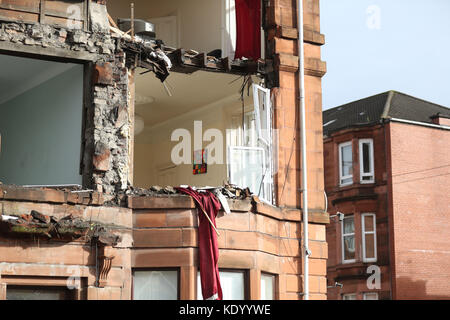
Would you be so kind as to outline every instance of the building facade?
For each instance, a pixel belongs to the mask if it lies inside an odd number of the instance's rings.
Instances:
[[[336,300],[389,299],[446,299],[450,297],[448,252],[449,238],[448,233],[450,205],[447,194],[449,190],[448,176],[449,142],[448,109],[395,91],[391,91],[324,111],[324,148],[325,182],[331,222],[327,229],[327,240],[329,244],[328,279],[328,299]]]
[[[0,299],[156,299],[198,299],[198,213],[191,197],[176,193],[171,186],[186,184],[199,187],[210,185],[222,187],[224,179],[237,186],[228,197],[230,214],[219,213],[217,220],[220,258],[219,266],[226,299],[303,299],[300,152],[298,114],[298,88],[297,9],[291,0],[260,1],[262,50],[260,59],[234,59],[232,32],[236,25],[227,10],[235,2],[206,1],[187,6],[185,1],[134,1],[134,12],[129,1],[1,1],[0,6],[0,62],[2,66],[0,108],[0,190],[1,215],[0,242]],[[310,295],[312,299],[326,299],[326,263],[328,252],[324,227],[329,221],[323,194],[321,79],[327,69],[319,54],[325,38],[320,33],[319,0],[305,0],[305,57],[310,223]],[[195,121],[202,121],[204,130],[217,129],[227,140],[223,148],[226,155],[243,156],[236,151],[249,150],[258,156],[264,149],[255,142],[258,103],[250,89],[252,84],[256,94],[267,94],[259,102],[272,121],[265,129],[277,131],[279,139],[271,147],[268,160],[274,167],[263,194],[243,192],[250,185],[238,185],[243,181],[229,163],[208,165],[206,172],[192,174],[192,164],[177,165],[170,161],[171,149],[179,142],[169,138],[175,128],[195,133]],[[125,29],[118,19],[132,17],[154,21],[157,40],[145,41],[149,33]],[[249,114],[248,121],[232,122]]]

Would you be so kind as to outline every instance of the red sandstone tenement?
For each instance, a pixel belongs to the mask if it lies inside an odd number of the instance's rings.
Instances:
[[[445,122],[437,123],[436,119],[444,119],[450,115],[450,109],[393,91],[391,91],[324,111],[324,148],[325,184],[331,217],[327,230],[327,241],[329,245],[328,274],[328,299],[450,299],[449,247],[450,243],[448,214],[450,210],[448,195],[450,191],[448,158],[450,160],[450,128]],[[380,287],[368,287],[367,281],[375,273],[367,268],[374,265],[380,268]],[[336,282],[344,287],[335,286]],[[339,213],[345,214],[340,219]]]
[[[220,213],[217,219],[220,255],[219,266],[228,293],[239,292],[235,299],[303,299],[301,171],[298,89],[297,9],[295,0],[262,0],[264,49],[260,60],[234,59],[232,41],[207,19],[232,21],[218,1],[204,0],[202,9],[184,5],[185,1],[134,0],[136,18],[169,27],[157,29],[157,41],[147,38],[152,34],[119,30],[120,20],[130,16],[130,1],[57,1],[31,0],[0,2],[0,64],[4,70],[22,75],[22,79],[0,90],[0,211],[3,220],[20,218],[21,235],[16,232],[0,233],[0,299],[35,298],[35,294],[51,299],[127,300],[152,298],[152,286],[167,282],[160,294],[164,299],[198,299],[198,214],[192,198],[172,193],[165,185],[220,186],[229,179],[230,167],[210,165],[204,175],[192,175],[192,165],[174,167],[170,159],[170,128],[189,128],[193,119],[203,121],[205,128],[231,129],[232,137],[226,135],[226,152],[248,148],[258,151],[262,148],[240,140],[245,128],[258,135],[251,114],[256,112],[252,93],[240,100],[238,76],[269,90],[272,97],[260,103],[273,109],[272,129],[277,129],[279,139],[268,162],[274,163],[273,183],[268,184],[269,201],[256,197],[228,198],[231,214]],[[327,296],[326,268],[328,256],[325,228],[330,219],[325,210],[323,167],[321,79],[327,70],[319,48],[326,42],[320,31],[319,0],[304,0],[305,68],[309,206],[310,298],[324,300]],[[61,236],[57,223],[65,218],[80,224],[66,226],[67,237]],[[98,241],[99,234],[86,229],[99,228],[119,242]],[[184,17],[195,17],[189,20],[170,15],[177,10]],[[41,227],[51,229],[48,236],[39,232]]]

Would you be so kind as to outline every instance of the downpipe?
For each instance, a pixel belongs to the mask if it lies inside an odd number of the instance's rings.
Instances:
[[[297,0],[298,32],[299,72],[299,89],[300,121],[299,121],[301,129],[301,155],[302,161],[301,178],[303,190],[301,190],[303,198],[303,244],[302,250],[303,256],[303,267],[304,272],[303,277],[303,300],[309,300],[309,257],[311,253],[309,249],[308,204],[307,169],[307,156],[306,147],[307,143],[306,138],[306,121],[305,98],[305,86],[304,63],[304,33],[303,0]]]

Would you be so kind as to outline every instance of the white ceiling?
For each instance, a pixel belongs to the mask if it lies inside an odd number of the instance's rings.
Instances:
[[[40,84],[70,69],[76,65],[69,63],[62,63],[26,58],[4,55],[0,55],[0,105],[39,85]]]
[[[136,76],[136,92],[137,100],[143,101],[147,99],[154,101],[152,103],[142,104],[137,103],[136,108],[136,113],[143,117],[145,122],[145,127],[150,127],[199,108],[239,93],[242,83],[242,79],[235,81],[239,76],[226,74],[200,71],[194,73],[190,75],[178,73],[171,73],[166,82],[170,91],[173,96],[169,96],[160,80],[156,78],[153,73],[147,73],[141,76],[138,69]]]

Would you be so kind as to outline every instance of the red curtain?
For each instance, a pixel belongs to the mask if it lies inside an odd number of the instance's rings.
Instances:
[[[206,191],[201,193],[192,189],[191,186],[187,188],[175,188],[178,192],[190,195],[194,200],[198,210],[199,224],[198,231],[199,261],[201,284],[202,293],[204,300],[222,300],[223,298],[220,280],[219,267],[218,269],[219,252],[217,235],[207,218],[203,212],[207,213],[215,227],[216,225],[215,219],[222,205],[212,192]]]
[[[261,0],[235,0],[236,13],[237,35],[235,59],[239,59],[243,57],[255,60],[261,58]]]

